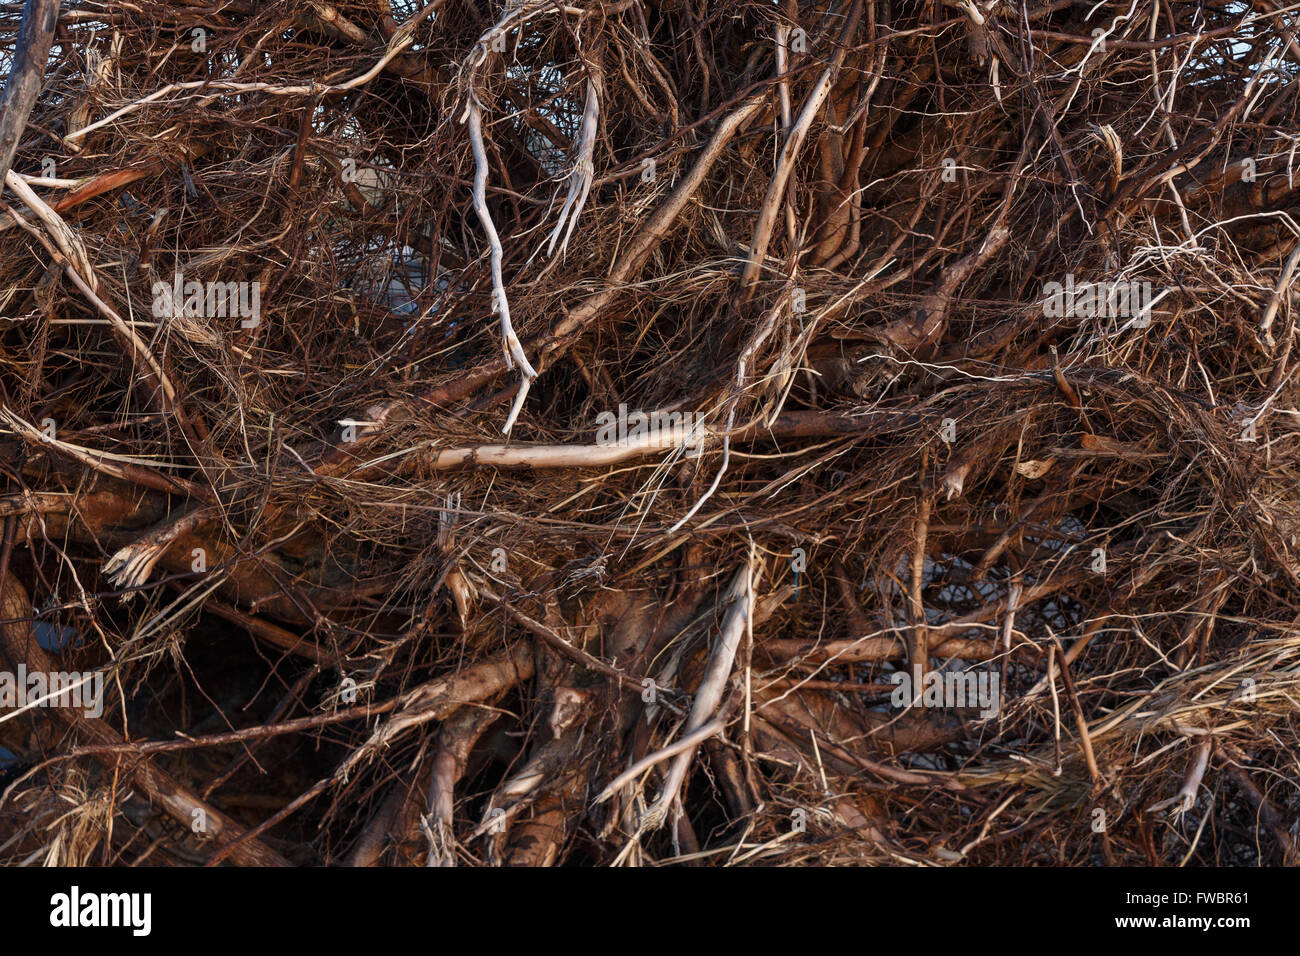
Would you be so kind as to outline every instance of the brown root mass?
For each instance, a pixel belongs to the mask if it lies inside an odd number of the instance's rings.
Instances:
[[[12,72],[0,139],[18,137],[0,211],[0,518],[0,672],[100,672],[104,711],[7,703],[0,715],[0,859],[7,863],[332,865],[1289,864],[1298,858],[1297,680],[1300,676],[1300,389],[1295,380],[1299,15],[1278,2],[596,0],[78,3],[61,6],[33,106],[18,88],[33,48],[15,3],[0,18],[0,59]],[[938,671],[996,683],[993,700],[895,702],[898,675]],[[252,312],[158,303],[176,278],[257,290]],[[1056,309],[1050,283],[1126,294]],[[635,434],[611,445],[597,429],[623,409]],[[635,413],[675,413],[667,430],[637,435]]]

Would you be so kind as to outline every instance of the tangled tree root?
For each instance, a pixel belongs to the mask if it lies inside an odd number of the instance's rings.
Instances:
[[[11,863],[326,865],[951,863],[1290,864],[1297,862],[1300,494],[1296,365],[1298,14],[1278,2],[692,1],[142,4],[31,1],[3,25],[9,78],[0,119],[1,310],[0,860]]]

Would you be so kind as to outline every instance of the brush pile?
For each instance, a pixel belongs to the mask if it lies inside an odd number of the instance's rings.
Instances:
[[[0,674],[0,860],[6,863],[311,865],[1288,864],[1300,860],[1300,384],[1296,380],[1300,14],[1280,2],[1023,0],[597,0],[62,3],[44,52],[37,20],[54,3],[0,4],[0,63],[10,75],[0,140],[15,147],[0,206]],[[46,701],[25,692],[62,674],[82,684]]]

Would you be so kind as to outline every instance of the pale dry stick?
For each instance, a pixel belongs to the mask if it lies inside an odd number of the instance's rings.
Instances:
[[[749,299],[766,256],[777,212],[783,205],[785,190],[796,163],[801,148],[811,126],[830,92],[847,53],[848,45],[862,13],[863,0],[855,0],[848,16],[835,51],[807,99],[798,118],[787,134],[756,223],[750,245],[748,258],[741,277],[742,293],[745,299]]]
[[[800,835],[798,830],[790,830],[778,836],[761,844],[756,845],[746,853],[728,860],[727,866],[737,866],[756,856],[773,854],[780,845],[794,839]],[[736,850],[743,848],[737,845]]]
[[[537,373],[524,353],[511,321],[508,299],[505,290],[502,268],[504,253],[500,239],[486,204],[486,184],[488,176],[488,162],[482,134],[481,107],[475,94],[471,91],[467,108],[471,145],[476,165],[472,201],[490,246],[490,264],[496,309],[499,314],[503,348],[508,368],[513,368],[515,363],[519,363],[522,378],[514,404],[502,429],[504,433],[509,434]]]
[[[1122,178],[1124,158],[1122,145],[1119,136],[1111,125],[1107,124],[1099,126],[1089,123],[1091,137],[1095,139],[1107,149],[1111,157],[1110,188],[1112,192],[1116,191]]]
[[[336,31],[345,38],[359,45],[365,46],[373,44],[374,40],[358,25],[343,15],[332,4],[308,1],[307,5],[321,24]]]
[[[35,187],[62,189],[75,189],[90,181],[90,177],[78,179],[46,178],[24,174],[18,174],[21,179],[29,185]]]
[[[756,613],[763,615],[766,609],[758,603],[754,580],[751,574],[746,600],[757,612],[748,616],[746,622],[745,676],[743,694],[742,733],[741,742],[743,755],[746,761],[752,760],[753,744],[751,732],[751,719],[753,712],[753,671],[754,626]],[[779,596],[779,603],[784,603],[785,597],[783,593]],[[769,595],[769,600],[779,595]],[[766,605],[774,609],[776,604]]]
[[[775,35],[776,51],[776,72],[780,78],[777,85],[780,113],[779,111],[780,128],[783,135],[788,135],[791,126],[792,110],[788,79],[783,79],[788,67],[788,48],[789,26],[783,23],[777,26]],[[784,204],[786,216],[787,239],[792,244],[796,241],[797,233],[793,204],[788,201]]]
[[[594,176],[594,152],[599,123],[600,102],[603,96],[604,75],[599,51],[596,51],[587,67],[588,77],[585,106],[579,137],[577,158],[570,177],[569,190],[548,244],[547,255],[552,255],[563,231],[563,240],[560,246],[561,256],[565,254],[571,235],[586,203]]]
[[[775,35],[776,49],[776,70],[779,78],[777,84],[779,103],[781,128],[783,133],[788,133],[791,124],[792,110],[789,83],[784,77],[788,67],[788,41],[790,30],[788,24],[782,23],[777,26]]]
[[[812,744],[813,751],[822,787],[823,794],[830,796],[830,791],[819,747],[817,743],[815,730],[812,728],[808,728],[810,740]]]
[[[721,719],[714,719],[663,748],[643,757],[619,775],[605,787],[592,803],[599,805],[608,800],[622,787],[632,782],[643,772],[653,766],[685,751],[693,749],[701,743],[722,731],[725,725]]]
[[[1297,242],[1282,271],[1259,325],[1259,331],[1269,348],[1273,348],[1275,344],[1271,334],[1271,329],[1280,305],[1288,291],[1297,267],[1300,262],[1300,242]]]
[[[1177,805],[1174,812],[1176,816],[1191,810],[1195,803],[1196,796],[1207,769],[1213,742],[1212,738],[1207,737],[1199,743],[1193,760],[1186,773],[1181,788],[1173,797],[1155,804],[1147,808],[1148,813],[1157,812],[1171,806]]]
[[[228,571],[224,568],[214,568],[201,579],[190,586],[182,589],[179,595],[164,608],[155,612],[141,624],[136,627],[131,639],[133,643],[144,644],[152,637],[169,629],[176,621],[184,619],[187,612],[195,611],[205,603],[206,599],[224,585],[228,578]],[[129,592],[123,596],[123,600],[129,599],[134,592]]]
[[[454,810],[454,785],[456,777],[456,758],[444,748],[435,755],[430,784],[431,823],[422,818],[421,824],[428,837],[430,845],[426,860],[425,867],[455,867],[455,855],[448,846]]]
[[[469,834],[475,839],[490,831],[499,834],[505,833],[504,822],[513,819],[526,807],[547,799],[548,794],[542,790],[543,784],[558,784],[554,772],[557,767],[567,767],[577,758],[575,747],[583,736],[584,711],[591,699],[572,688],[557,687],[555,702],[547,722],[552,733],[533,752],[527,762],[494,790],[485,809],[483,821]],[[561,773],[560,780],[569,774]]]
[[[969,0],[961,0],[956,5],[964,9],[968,16],[975,25],[983,27],[986,23],[986,18],[974,3]]]
[[[697,421],[688,426],[677,424],[661,427],[657,434],[645,433],[627,439],[625,445],[609,444],[509,445],[495,444],[454,448],[436,448],[421,444],[358,464],[357,471],[366,472],[392,461],[422,452],[421,465],[436,470],[447,470],[476,465],[495,468],[526,469],[597,467],[704,443],[710,439],[706,431]],[[786,413],[770,428],[758,423],[742,427],[735,432],[737,439],[754,440],[765,438],[822,438],[856,435],[864,437],[874,433],[875,429],[907,425],[908,416],[882,411],[865,414],[846,414],[798,411]]]
[[[1277,72],[1284,76],[1288,74],[1279,68],[1281,62],[1278,57],[1283,44],[1283,40],[1277,39],[1265,54],[1254,73],[1259,74],[1267,74]],[[1267,86],[1261,85],[1254,95],[1248,99],[1241,115],[1241,120],[1244,125],[1250,114],[1255,108],[1263,96],[1268,90]]]
[[[539,757],[535,757],[513,776],[501,784],[493,793],[484,811],[483,820],[466,836],[470,840],[476,840],[489,833],[503,834],[506,823],[512,821],[523,810],[534,803],[537,798],[534,793],[546,778],[547,770],[544,751]]]
[[[468,119],[471,144],[476,166],[473,188],[474,207],[489,242],[490,250],[490,264],[496,310],[499,314],[506,365],[509,370],[518,362],[521,372],[521,380],[512,405],[502,429],[503,434],[509,434],[526,401],[532,382],[538,374],[526,356],[512,325],[502,271],[504,251],[486,203],[486,183],[488,175],[488,162],[482,136],[482,108],[474,87],[474,73],[487,59],[495,38],[517,25],[521,25],[535,15],[553,9],[584,14],[581,9],[557,6],[544,2],[523,4],[505,13],[497,23],[481,37],[476,49],[477,59],[471,64],[474,54],[466,61],[470,78],[466,109],[462,122]],[[591,133],[594,142],[594,127]]]
[[[1014,630],[1015,619],[1022,593],[1022,585],[1018,574],[1010,586],[1007,601],[1007,606],[1002,627],[1001,642],[1002,653],[1001,657],[999,693],[1000,698],[998,703],[999,713],[1004,713],[1007,665],[1010,655],[1012,634]]]
[[[500,717],[500,712],[490,706],[472,709],[465,709],[444,724],[439,733],[440,743],[433,760],[429,793],[429,820],[421,819],[421,825],[430,841],[430,846],[425,867],[456,867],[454,823],[455,786],[464,772],[470,753],[488,727]]]
[[[1174,199],[1175,205],[1180,215],[1180,218],[1186,235],[1190,236],[1194,231],[1189,220],[1184,202],[1173,181],[1165,183]]]
[[[1152,87],[1156,95],[1152,115],[1159,110],[1164,99],[1160,84],[1160,76],[1159,63],[1156,51],[1153,47],[1149,52],[1152,74]],[[1147,39],[1150,43],[1155,40],[1160,12],[1160,0],[1153,0],[1151,17],[1149,22]],[[1167,136],[1171,139],[1171,146],[1176,149],[1177,145],[1170,126],[1167,112],[1161,116],[1162,124]]]
[[[84,714],[88,718],[95,717],[95,711],[101,709],[104,702],[102,689],[98,692],[91,688],[83,689],[88,683],[92,683],[97,676],[102,676],[102,672],[87,672],[76,678],[70,678],[66,683],[61,680],[52,680],[53,689],[41,694],[28,690],[26,694],[17,698],[18,702],[13,709],[0,715],[0,724],[37,708],[45,708],[54,700],[53,707],[76,706],[79,701]]]
[[[1055,764],[1052,772],[1054,776],[1059,777],[1063,771],[1061,759],[1061,728],[1059,696],[1055,684],[1055,667],[1056,645],[1048,644],[1048,659],[1046,680],[1051,693],[1053,713]]]
[[[727,593],[729,604],[710,661],[684,728],[686,735],[698,730],[718,708],[748,621],[753,612],[751,580],[755,570],[755,557],[752,551],[745,563],[737,572]],[[656,829],[664,822],[670,807],[677,798],[694,754],[694,746],[676,756],[668,771],[659,796],[641,817],[638,833]]]
[[[1169,86],[1163,97],[1156,100],[1156,108],[1163,111],[1167,128],[1168,124],[1167,119],[1171,112],[1175,102],[1178,79],[1196,55],[1196,48],[1202,37],[1202,28],[1198,28],[1196,36],[1188,45],[1186,56],[1181,64],[1177,64],[1177,56],[1175,52],[1175,66],[1171,71]],[[1173,136],[1172,131],[1167,129],[1170,141],[1170,146],[1176,146],[1176,140]]]
[[[11,170],[4,176],[4,182],[42,222],[70,264],[71,269],[83,276],[86,284],[97,293],[99,288],[99,283],[83,244],[61,216],[39,197],[23,177]]]

